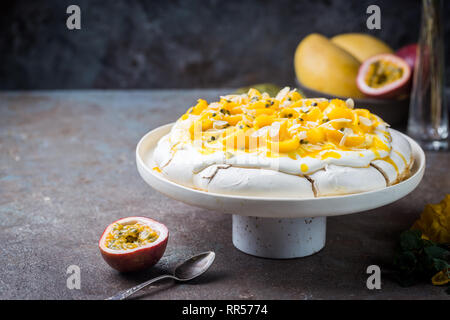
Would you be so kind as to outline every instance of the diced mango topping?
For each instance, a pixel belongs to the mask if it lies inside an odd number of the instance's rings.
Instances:
[[[381,139],[377,136],[375,130],[381,124],[385,124],[380,118],[373,115],[368,109],[353,109],[354,103],[337,99],[328,100],[324,99],[305,99],[295,90],[282,89],[276,97],[271,97],[266,93],[262,93],[255,89],[250,89],[247,94],[222,96],[218,102],[209,103],[202,98],[182,116],[181,120],[190,121],[190,140],[200,140],[203,153],[207,148],[212,152],[219,149],[227,151],[234,150],[243,150],[247,152],[261,150],[272,156],[284,155],[295,159],[297,155],[304,156],[315,156],[323,158],[332,157],[337,158],[341,156],[338,152],[329,152],[325,154],[319,155],[320,151],[329,150],[340,150],[369,149],[378,154],[380,150],[389,151],[390,147]],[[389,133],[386,131],[384,136],[389,140]]]

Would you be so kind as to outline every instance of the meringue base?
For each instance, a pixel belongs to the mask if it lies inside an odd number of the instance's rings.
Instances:
[[[246,153],[227,158],[225,153],[221,150],[205,155],[189,144],[179,149],[172,149],[179,144],[171,141],[171,136],[177,132],[175,125],[169,134],[165,135],[159,140],[154,153],[154,159],[158,170],[170,180],[181,185],[198,190],[215,193],[241,196],[310,198],[353,194],[379,190],[398,183],[408,178],[413,164],[412,150],[408,140],[399,132],[389,129],[392,139],[391,143],[392,147],[388,157],[375,159],[364,165],[352,162],[334,163],[340,159],[329,158],[322,160],[306,157],[307,161],[320,163],[320,166],[310,172],[299,173],[295,171],[301,168],[299,161],[284,157],[277,158],[259,157]],[[352,156],[358,158],[358,151],[353,151]]]

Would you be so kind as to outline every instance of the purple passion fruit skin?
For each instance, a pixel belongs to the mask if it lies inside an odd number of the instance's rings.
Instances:
[[[417,58],[417,53],[418,45],[416,44],[410,44],[399,49],[396,53],[396,55],[400,57],[406,61],[410,67],[413,72],[415,66],[415,62]]]
[[[358,73],[357,82],[358,87],[366,96],[377,98],[395,98],[403,94],[408,93],[411,76],[411,69],[406,61],[396,55],[390,54],[380,54],[367,59],[361,66]]]
[[[164,254],[167,245],[169,233],[167,227],[163,224],[151,219],[144,217],[128,217],[117,220],[108,226],[103,233],[99,241],[99,248],[103,258],[111,267],[121,272],[130,272],[144,270],[156,264]]]

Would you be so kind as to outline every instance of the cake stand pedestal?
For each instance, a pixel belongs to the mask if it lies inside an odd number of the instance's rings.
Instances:
[[[265,218],[246,216],[232,215],[232,240],[235,247],[244,252],[251,255],[268,258],[283,259],[302,257],[311,255],[321,250],[325,246],[326,232],[326,217],[296,218]]]

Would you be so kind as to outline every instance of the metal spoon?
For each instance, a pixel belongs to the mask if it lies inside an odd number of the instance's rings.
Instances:
[[[176,267],[174,271],[174,275],[165,275],[159,276],[138,285],[129,289],[122,291],[115,295],[104,300],[122,300],[149,285],[157,281],[164,279],[171,278],[177,281],[183,282],[191,280],[199,276],[208,270],[212,264],[215,258],[215,252],[209,251],[197,255],[185,261]]]

